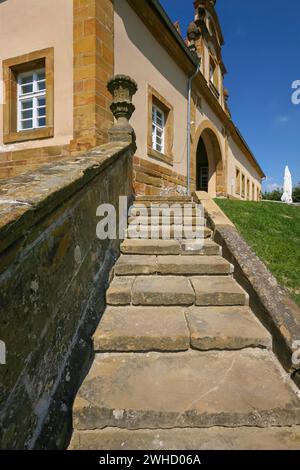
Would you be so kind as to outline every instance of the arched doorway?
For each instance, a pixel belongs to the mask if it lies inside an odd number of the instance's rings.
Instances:
[[[196,190],[208,192],[212,197],[219,196],[225,196],[226,194],[225,174],[220,143],[216,133],[211,127],[205,127],[202,124],[199,134],[198,132],[199,138],[196,153]]]

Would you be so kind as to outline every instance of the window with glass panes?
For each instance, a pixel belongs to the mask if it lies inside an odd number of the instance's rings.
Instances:
[[[152,145],[153,149],[160,153],[164,153],[164,142],[165,120],[165,113],[160,109],[157,106],[153,105],[152,110]]]
[[[45,68],[41,68],[41,69],[23,73],[18,75],[18,131],[23,131],[33,129],[46,127],[46,85]]]

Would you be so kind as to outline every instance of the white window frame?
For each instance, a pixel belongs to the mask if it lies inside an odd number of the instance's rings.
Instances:
[[[152,148],[156,151],[160,153],[164,154],[165,148],[165,125],[166,119],[165,112],[157,106],[153,104],[152,107]],[[158,117],[158,113],[161,114],[162,118],[161,119]],[[161,139],[161,144],[160,144],[158,139]],[[159,119],[161,120],[161,124],[159,123]],[[161,134],[161,137],[158,135]]]
[[[46,74],[46,72],[45,67],[31,71],[25,72],[18,74],[17,80],[18,86],[17,114],[17,128],[18,132],[24,132],[29,131],[35,129],[41,129],[46,127],[47,104],[46,99],[46,75],[44,80],[38,80],[38,74],[42,73]],[[32,107],[27,110],[32,110],[32,127],[23,128],[21,123],[27,120],[31,120],[31,118],[22,119],[22,103],[30,100],[32,100]],[[33,75],[33,82],[29,82],[33,84],[33,91],[28,93],[22,93],[22,85],[25,86],[21,82],[22,78]],[[37,101],[41,98],[45,98],[45,106],[39,106]],[[45,90],[38,90],[38,84],[45,81]],[[38,108],[45,108],[45,113],[41,116],[38,115]],[[39,125],[38,118],[45,118],[45,125]]]

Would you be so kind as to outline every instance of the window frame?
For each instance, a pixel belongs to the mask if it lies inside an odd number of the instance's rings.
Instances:
[[[174,127],[174,109],[172,105],[150,85],[148,83],[148,113],[147,146],[147,150],[148,156],[164,162],[172,166],[174,158],[173,153]],[[156,108],[164,114],[164,127],[163,152],[160,152],[153,148],[153,115],[152,117],[153,108]]]
[[[46,139],[54,136],[54,51],[53,47],[37,51],[20,56],[4,60],[2,64],[3,68],[4,89],[5,93],[5,100],[3,108],[3,144],[22,142],[31,140]],[[19,118],[18,114],[19,110],[18,93],[18,76],[24,73],[34,71],[45,67],[46,93],[46,123],[45,127],[31,128],[27,130],[19,130]]]

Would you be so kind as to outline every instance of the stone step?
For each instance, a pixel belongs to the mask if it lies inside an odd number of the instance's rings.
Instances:
[[[183,240],[181,243],[181,253],[184,255],[209,255],[207,256],[217,255],[222,256],[222,249],[220,245],[216,244],[213,240],[208,238],[203,240]]]
[[[176,276],[138,276],[135,280],[132,289],[132,305],[169,306],[192,305],[195,301],[195,295],[188,277]]]
[[[233,266],[223,258],[219,256],[211,256],[199,255],[191,256],[169,255],[170,256],[162,255],[158,256],[146,255],[121,255],[115,265],[115,274],[120,276],[139,275],[153,274],[176,275],[227,275],[233,273]]]
[[[180,254],[181,250],[181,245],[179,240],[154,240],[148,239],[142,240],[126,239],[121,245],[120,249],[123,254],[138,255],[175,255]]]
[[[206,219],[202,217],[190,216],[183,217],[173,216],[168,217],[158,216],[154,216],[148,215],[150,216],[129,216],[128,221],[128,225],[134,226],[136,227],[140,225],[143,226],[149,226],[153,225],[157,226],[176,225],[181,225],[183,224],[187,226],[206,226]]]
[[[114,277],[109,287],[106,292],[106,300],[107,304],[112,305],[129,305],[131,302],[132,293],[132,289],[135,277],[127,277]]]
[[[198,239],[206,238],[204,239],[212,237],[212,232],[209,228],[205,227],[197,227],[197,233],[195,227],[189,226],[176,225],[172,225],[168,230],[168,226],[154,226],[150,227],[146,226],[142,226],[138,227],[134,226],[129,226],[125,231],[125,238],[134,239],[187,239],[194,238],[196,234]]]
[[[136,196],[135,200],[137,203],[142,202],[173,202],[188,203],[192,203],[193,201],[192,197],[191,196],[181,195],[176,195],[146,196],[142,195],[140,196]]]
[[[199,450],[276,450],[300,450],[300,426],[292,426],[290,427],[270,427],[266,428],[252,427],[246,427],[230,428],[222,427],[200,428],[172,428],[172,430],[164,429],[144,429],[132,430],[116,428],[108,428],[100,430],[84,431],[75,431],[73,435],[69,450],[95,450],[100,451],[123,450]]]
[[[262,325],[248,307],[192,307],[186,310],[186,317],[190,331],[192,348],[200,350],[233,350],[252,347],[268,348],[272,349],[272,337]]]
[[[189,349],[190,343],[190,334],[185,317],[185,312],[183,308],[177,307],[108,307],[105,312],[97,329],[93,337],[94,349],[95,352],[105,352],[164,351],[183,351]]]
[[[134,429],[181,428],[193,428],[218,426],[233,427],[246,426],[250,427],[289,426],[300,424],[300,406],[299,391],[280,367],[272,352],[260,349],[244,349],[239,351],[215,351],[205,352],[193,351],[173,353],[157,353],[97,354],[90,371],[79,391],[74,404],[73,415],[74,428],[78,430],[93,430],[109,427]]]
[[[194,277],[190,279],[195,293],[196,298],[195,302],[197,306],[228,306],[249,305],[249,298],[247,293],[235,282],[233,278],[224,276],[220,277],[204,276],[199,277]]]
[[[205,255],[221,255],[222,251],[220,246],[216,244],[213,240],[207,239],[199,241],[195,240],[188,240],[181,242],[178,240],[138,240],[126,239],[121,245],[121,251],[123,254],[140,255],[175,255],[179,254],[188,255],[202,254]]]
[[[171,215],[175,212],[175,215],[179,216],[180,215],[204,217],[204,212],[201,205],[193,204],[170,204],[148,203],[138,203],[140,204],[135,204],[129,207],[128,213],[129,217],[144,216],[157,216],[162,214],[169,210]],[[179,215],[176,211],[177,211],[180,210]]]

